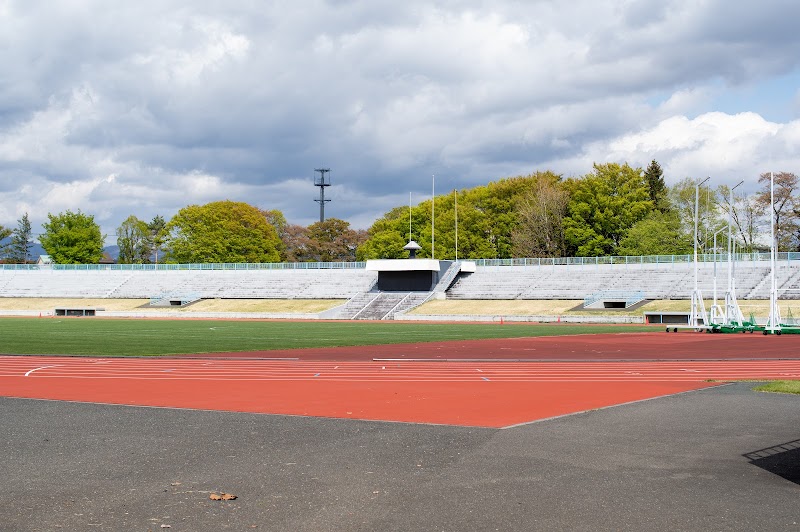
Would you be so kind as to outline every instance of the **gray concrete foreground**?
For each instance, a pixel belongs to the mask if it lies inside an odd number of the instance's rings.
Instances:
[[[747,384],[737,384],[501,430],[111,406],[0,398],[3,503],[0,507],[0,531],[104,530],[147,531],[289,530],[294,531],[359,530],[367,531],[566,530],[800,530],[800,397],[754,393]],[[229,502],[208,500],[210,491],[234,493],[239,498]]]

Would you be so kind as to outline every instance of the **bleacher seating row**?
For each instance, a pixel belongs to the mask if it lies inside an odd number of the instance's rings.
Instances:
[[[612,266],[499,266],[477,267],[475,273],[461,275],[447,293],[448,299],[473,299],[510,300],[516,299],[549,300],[581,300],[591,294],[607,290],[642,291],[647,299],[690,299],[694,284],[694,267],[690,264],[668,268],[644,265],[634,267]],[[736,265],[735,280],[737,297],[741,299],[769,299],[771,272],[769,263],[757,262]],[[776,271],[776,281],[780,299],[800,299],[800,264],[780,263]],[[714,284],[714,273],[713,264],[701,264],[698,270],[698,287],[706,299],[712,296]],[[727,267],[723,264],[717,264],[717,292],[721,298],[727,289]]]
[[[196,294],[203,298],[248,299],[348,299],[357,294],[370,290],[377,280],[377,273],[363,269],[341,270],[310,269],[306,270],[242,270],[135,271],[11,270],[0,270],[0,297],[87,298],[148,299],[156,295],[167,294]]]
[[[377,272],[360,269],[309,269],[290,270],[171,270],[143,271],[119,270],[86,271],[80,270],[0,270],[0,298],[98,298],[145,299],[164,294],[195,294],[204,299],[349,299],[362,295],[362,308],[370,299],[369,293],[377,283]],[[691,263],[670,266],[645,264],[631,267],[625,265],[503,266],[477,266],[475,273],[461,274],[446,293],[448,299],[556,299],[579,300],[601,291],[642,291],[647,299],[689,299],[694,285],[694,268]],[[735,272],[737,295],[740,299],[768,299],[771,281],[769,262],[758,261],[738,264]],[[800,299],[800,261],[778,263],[776,278],[781,299]],[[701,263],[698,272],[698,286],[705,297],[711,298],[714,282],[713,263]],[[717,292],[721,298],[727,287],[727,269],[725,264],[717,264]],[[344,314],[358,305],[349,305]]]

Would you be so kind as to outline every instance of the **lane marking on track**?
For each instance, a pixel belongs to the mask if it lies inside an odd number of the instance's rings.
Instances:
[[[48,368],[57,367],[57,365],[51,365],[47,366],[43,366],[35,368],[30,370],[23,375],[26,377],[28,377],[33,373],[40,370]]]
[[[48,367],[52,370],[36,376],[41,378],[230,381],[301,381],[311,379],[347,382],[485,382],[490,376],[492,382],[604,382],[643,381],[647,382],[720,380],[765,380],[793,378],[800,376],[800,361],[697,362],[693,363],[677,362],[622,363],[618,362],[572,363],[483,363],[481,368],[476,368],[473,363],[459,363],[431,364],[419,362],[397,362],[389,367],[372,362],[340,362],[336,363],[321,361],[219,361],[210,366],[208,361],[195,360],[115,360],[114,364],[101,364],[92,359],[57,359],[60,364],[47,364],[55,359],[51,357],[39,357],[28,359],[0,356],[0,377],[29,376]],[[36,363],[38,367],[28,369]]]

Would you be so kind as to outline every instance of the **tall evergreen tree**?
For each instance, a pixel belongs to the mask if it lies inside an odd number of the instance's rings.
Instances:
[[[30,257],[30,250],[32,246],[31,236],[32,234],[32,229],[27,212],[18,222],[18,226],[12,233],[10,248],[11,252],[10,257],[16,262],[23,263],[27,263]]]
[[[149,238],[148,238],[150,250],[153,256],[153,262],[157,264],[162,246],[166,238],[165,232],[166,222],[161,215],[156,215],[147,226],[149,233]]]
[[[663,212],[668,211],[668,202],[666,201],[667,189],[663,177],[663,172],[659,164],[656,160],[652,160],[650,164],[644,172],[644,180],[648,187],[650,199],[653,203],[654,207]]]

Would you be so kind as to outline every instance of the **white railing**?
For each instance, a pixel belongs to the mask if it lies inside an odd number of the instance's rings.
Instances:
[[[643,291],[604,291],[589,296],[584,299],[584,307],[586,307],[602,300],[611,300],[624,301],[626,308],[646,299]]]
[[[0,270],[37,270],[41,269],[54,270],[95,271],[162,271],[185,270],[308,270],[331,269],[343,270],[362,269],[366,268],[366,261],[354,262],[245,263],[137,264],[54,264],[48,265],[28,264],[0,264]],[[543,266],[574,265],[626,265],[649,264],[693,264],[693,255],[667,255],[580,257],[513,258],[501,259],[471,259],[479,266]],[[734,257],[735,262],[769,262],[770,256],[769,252],[737,253]],[[698,255],[698,262],[705,263],[724,262],[728,260],[728,253]],[[800,260],[800,252],[781,252],[777,254],[777,262],[793,263]]]
[[[533,258],[485,259],[474,260],[477,266],[483,267],[490,266],[571,266],[612,265],[679,264],[684,265],[693,263],[693,255],[654,255],[650,256],[621,256]],[[770,256],[769,252],[756,252],[752,253],[737,253],[732,257],[737,263],[758,262],[769,262]],[[712,263],[716,261],[722,263],[728,260],[728,253],[720,253],[716,254],[698,254],[698,263]],[[800,264],[800,252],[779,252],[777,256],[777,262],[794,263]]]
[[[279,270],[362,269],[366,268],[366,262],[309,262],[287,263],[207,263],[173,264],[164,263],[160,264],[54,264],[48,265],[28,264],[0,264],[0,270],[38,270],[42,269],[68,271],[164,271],[187,270]]]

